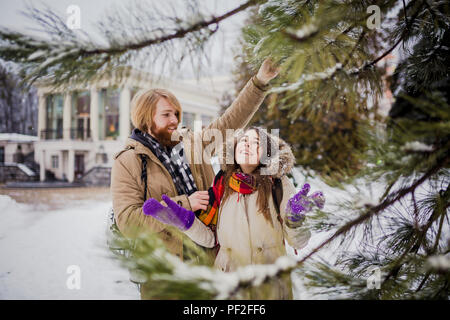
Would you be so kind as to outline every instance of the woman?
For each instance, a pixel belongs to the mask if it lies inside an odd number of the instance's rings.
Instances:
[[[284,241],[287,240],[290,246],[300,249],[307,245],[311,232],[301,227],[306,213],[314,206],[323,207],[324,200],[322,192],[316,192],[308,198],[309,185],[305,185],[299,193],[295,194],[295,189],[286,175],[293,167],[294,157],[290,148],[283,140],[268,134],[262,128],[252,127],[237,136],[234,142],[234,162],[223,165],[223,170],[216,177],[210,195],[213,195],[210,206],[196,217],[193,213],[179,206],[163,196],[169,207],[164,207],[154,199],[147,201],[144,205],[144,213],[151,215],[163,222],[177,226],[200,245],[211,247],[218,244],[219,248],[215,261],[215,266],[224,272],[235,271],[238,267],[253,264],[271,264],[286,253]],[[289,276],[282,279],[276,279],[265,285],[269,290],[259,287],[249,292],[245,299],[292,299],[292,293]],[[282,197],[278,200],[274,186],[276,181],[281,183]],[[202,238],[193,235],[203,234]],[[203,233],[197,231],[203,228]]]

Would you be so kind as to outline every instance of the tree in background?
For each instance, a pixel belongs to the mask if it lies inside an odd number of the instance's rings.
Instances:
[[[0,133],[17,133],[31,135],[37,135],[37,110],[38,100],[35,88],[27,88],[21,83],[21,79],[16,74],[12,68],[6,64],[0,63]]]
[[[169,298],[230,298],[249,287],[259,285],[268,279],[297,270],[304,278],[306,287],[333,297],[388,299],[448,298],[449,278],[449,150],[449,132],[448,75],[448,31],[450,24],[450,9],[447,2],[427,0],[395,1],[320,1],[271,0],[267,1],[249,1],[219,17],[204,16],[196,8],[190,8],[188,19],[172,14],[172,28],[159,29],[150,23],[138,29],[127,29],[121,18],[104,25],[107,47],[84,40],[60,24],[54,15],[48,14],[45,26],[54,39],[41,41],[16,33],[0,32],[0,36],[6,44],[0,50],[0,56],[23,64],[23,70],[30,81],[43,76],[55,85],[89,79],[110,70],[127,64],[141,54],[157,54],[178,61],[199,52],[223,20],[236,13],[255,6],[257,12],[244,30],[242,62],[252,71],[269,55],[280,64],[283,76],[276,79],[260,122],[270,127],[285,128],[283,134],[296,150],[299,162],[323,175],[329,184],[352,183],[355,188],[369,188],[375,183],[383,186],[383,194],[375,199],[362,199],[349,191],[350,200],[340,203],[338,209],[317,211],[306,219],[306,228],[329,233],[328,237],[298,261],[286,258],[271,266],[251,266],[240,272],[226,274],[195,264],[200,253],[193,254],[193,259],[185,263],[159,249],[155,239],[139,239],[128,249],[134,253],[126,262],[129,267],[139,270],[146,280],[153,282],[154,296]],[[387,121],[383,122],[377,112],[384,87],[385,69],[378,63],[401,47],[405,57],[391,80],[397,101]],[[333,244],[339,244],[336,262],[316,259],[319,251]],[[382,25],[373,24],[373,14],[366,10],[373,5],[380,10]],[[180,51],[172,50],[175,41],[185,44]],[[114,35],[113,29],[121,26],[123,31]],[[143,8],[141,15],[150,14],[151,9]]]
[[[275,90],[268,97],[252,120],[252,124],[258,125],[271,129],[279,129],[281,137],[291,145],[298,165],[308,173],[309,168],[331,184],[333,179],[341,181],[347,177],[355,175],[364,163],[364,154],[367,145],[358,133],[360,127],[367,126],[371,118],[379,120],[380,116],[376,107],[368,108],[367,93],[364,99],[356,94],[349,98],[349,94],[344,94],[332,101],[317,101],[318,105],[311,107],[308,102],[302,106],[298,96],[283,90]],[[265,6],[252,8],[240,41],[240,46],[236,58],[238,62],[233,73],[236,86],[235,92],[239,92],[253,74],[252,63],[256,58],[254,50],[262,50],[260,46],[265,40],[264,34],[273,33],[273,25],[269,25],[264,14],[269,15],[275,14],[282,19],[287,19],[287,24],[291,17],[283,16],[282,12],[267,4]],[[319,63],[319,60],[313,61],[310,56],[316,53],[311,53],[298,56],[296,68],[302,68],[301,64]],[[313,90],[325,91],[330,90],[327,85],[334,88],[335,84],[332,80]],[[223,97],[222,106],[222,112],[234,98],[228,94]],[[286,76],[292,73],[301,74],[302,70],[293,70],[290,66],[286,67]],[[292,111],[294,107],[299,111],[294,116]],[[320,44],[312,43],[312,48]],[[381,66],[379,70],[382,74],[384,70]],[[319,38],[318,42],[323,40]]]

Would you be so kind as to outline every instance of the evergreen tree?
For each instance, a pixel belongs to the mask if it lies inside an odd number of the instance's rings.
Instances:
[[[357,173],[364,162],[364,152],[366,145],[357,132],[375,116],[378,120],[377,107],[367,108],[367,97],[360,97],[354,94],[350,97],[346,93],[330,101],[320,100],[303,103],[297,92],[286,91],[281,87],[273,90],[251,122],[272,129],[279,129],[281,137],[291,144],[299,166],[304,169],[311,169],[331,183],[333,179],[340,181]],[[276,34],[277,27],[271,23],[275,14],[279,20],[278,24],[286,24],[293,28],[293,10],[307,10],[305,3],[291,3],[291,12],[283,13],[281,7],[277,7],[275,2],[269,3],[252,9],[247,25],[243,30],[243,35],[239,52],[236,56],[238,63],[235,68],[234,75],[236,86],[236,93],[240,91],[254,71],[252,67],[256,58],[254,50],[263,50],[265,41],[275,48],[285,46],[287,41],[290,47],[296,46],[292,42],[292,36],[281,32],[281,37],[288,39],[280,40],[280,34]],[[311,39],[311,53],[304,54],[303,46],[298,46],[298,49],[292,48],[292,60],[289,64],[284,63],[286,77],[282,81],[281,86],[286,86],[285,79],[294,73],[301,74],[305,64],[320,70],[320,60],[313,60],[310,56],[316,56],[316,51],[322,44],[323,38]],[[307,91],[314,96],[320,96],[320,92],[334,90],[335,84],[333,80],[328,83],[324,81],[319,88]],[[276,50],[268,49],[274,57],[280,52]],[[227,106],[232,97],[228,97],[222,105]],[[285,55],[291,54],[283,52],[280,59]],[[339,43],[332,50],[338,50]],[[267,34],[275,34],[267,39]],[[274,45],[273,41],[279,43]]]

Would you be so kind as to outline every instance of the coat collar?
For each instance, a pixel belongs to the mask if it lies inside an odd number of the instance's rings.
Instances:
[[[153,152],[147,147],[140,142],[136,140],[131,138],[127,138],[125,145],[125,151],[132,148],[137,155],[141,154],[145,155],[152,161],[156,163],[161,166],[165,170],[166,170],[164,166]],[[184,143],[183,147],[184,149],[184,153],[186,157],[190,157],[189,161],[193,164],[193,160],[191,152],[191,143]],[[192,132],[188,130],[183,130],[179,132],[183,137],[183,141],[186,141],[186,139],[192,139]],[[195,181],[197,184],[196,174],[193,172]],[[192,165],[190,170],[193,170]]]
[[[159,161],[152,151],[142,143],[130,137],[126,139],[125,148],[128,149],[134,149],[136,154],[143,154],[154,160],[158,160]],[[190,139],[192,134],[191,130],[181,129],[179,132],[181,136],[183,141],[187,141],[184,139]],[[184,147],[184,151],[186,156],[190,155],[190,148],[191,144],[189,143],[185,143],[183,147]]]

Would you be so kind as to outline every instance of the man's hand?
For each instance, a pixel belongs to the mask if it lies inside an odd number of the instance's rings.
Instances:
[[[256,76],[258,80],[262,82],[263,84],[267,84],[267,83],[278,75],[280,71],[280,67],[276,66],[271,59],[272,58],[266,58],[260,67]]]
[[[209,196],[208,191],[197,191],[188,197],[188,199],[192,209],[194,212],[200,209],[205,210],[207,210],[207,208],[209,201]]]

